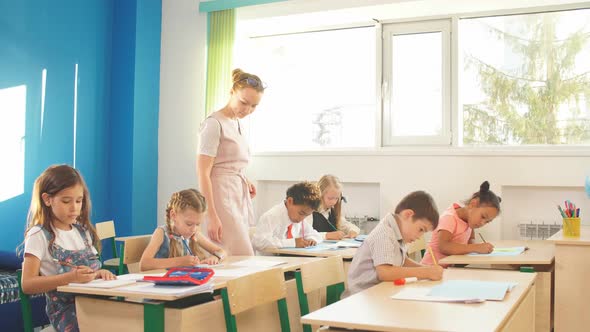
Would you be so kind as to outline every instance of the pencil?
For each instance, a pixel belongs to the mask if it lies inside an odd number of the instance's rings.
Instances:
[[[428,249],[434,263],[434,264],[438,266],[438,265],[435,255],[433,253],[431,246],[428,246]]]
[[[53,261],[61,265],[66,266],[73,268],[77,268],[77,266],[68,262],[63,261],[59,261],[59,260],[54,258]]]
[[[483,233],[478,233],[483,242],[483,243],[487,243],[482,234]]]

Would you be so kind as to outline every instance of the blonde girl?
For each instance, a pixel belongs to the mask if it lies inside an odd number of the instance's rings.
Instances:
[[[329,240],[339,240],[346,237],[353,238],[359,234],[359,228],[350,222],[348,222],[342,213],[342,184],[336,176],[330,175],[323,175],[318,182],[321,193],[321,203],[318,211],[313,213],[313,228],[322,234],[324,239]]]
[[[166,224],[158,227],[154,232],[150,241],[141,258],[140,265],[141,270],[161,269],[180,266],[193,266],[199,264],[217,264],[225,258],[226,254],[224,250],[210,241],[198,231],[207,209],[205,199],[197,189],[186,189],[173,194],[166,209]]]

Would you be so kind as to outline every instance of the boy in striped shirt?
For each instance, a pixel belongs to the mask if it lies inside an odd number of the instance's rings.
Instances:
[[[386,215],[367,237],[353,258],[348,275],[348,288],[342,296],[345,297],[371,287],[383,281],[391,281],[403,278],[412,277],[422,279],[441,280],[443,270],[439,265],[425,266],[420,264],[407,257],[407,245],[421,237],[425,233],[437,227],[439,216],[433,197],[424,191],[415,191],[404,197],[396,207],[394,212]]]

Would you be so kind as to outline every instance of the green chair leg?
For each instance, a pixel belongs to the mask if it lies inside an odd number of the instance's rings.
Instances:
[[[301,272],[296,270],[295,275],[296,283],[298,295],[299,304],[301,317],[309,313],[309,307],[307,295],[304,293],[302,281]],[[303,332],[312,332],[312,330],[311,326],[307,324],[303,324]]]
[[[281,331],[284,332],[290,332],[290,325],[288,311],[287,303],[285,298],[278,300],[278,304],[279,316],[281,324]]]
[[[19,296],[21,308],[23,322],[24,332],[33,332],[33,326],[32,309],[29,296],[23,292],[22,287],[21,281],[22,275],[22,271],[17,269],[17,273],[19,292]]]
[[[329,305],[339,301],[342,293],[344,292],[345,288],[345,287],[344,283],[339,283],[337,284],[331,285],[327,287],[326,305]]]
[[[224,311],[225,320],[226,324],[226,330],[229,332],[237,332],[237,325],[235,316],[231,314],[231,310],[229,302],[229,298],[228,293],[226,288],[222,288],[224,289],[221,289],[221,293]]]
[[[148,303],[144,303],[144,332],[164,332],[165,328],[165,311],[163,303],[158,304]]]
[[[121,255],[120,254],[119,258],[118,275],[122,275],[128,273],[126,267],[124,263],[124,259],[123,255],[124,251],[124,243],[121,243],[120,247],[120,251]]]

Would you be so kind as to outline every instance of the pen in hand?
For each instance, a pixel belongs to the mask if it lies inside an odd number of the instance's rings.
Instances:
[[[434,263],[434,265],[438,266],[438,265],[435,255],[433,253],[431,246],[428,246],[428,250],[431,256]]]
[[[61,265],[66,266],[73,268],[77,268],[79,267],[75,265],[68,262],[62,261],[59,260],[54,258],[53,261]]]
[[[480,233],[478,233],[480,237],[483,242],[483,243],[487,243],[482,234]]]

